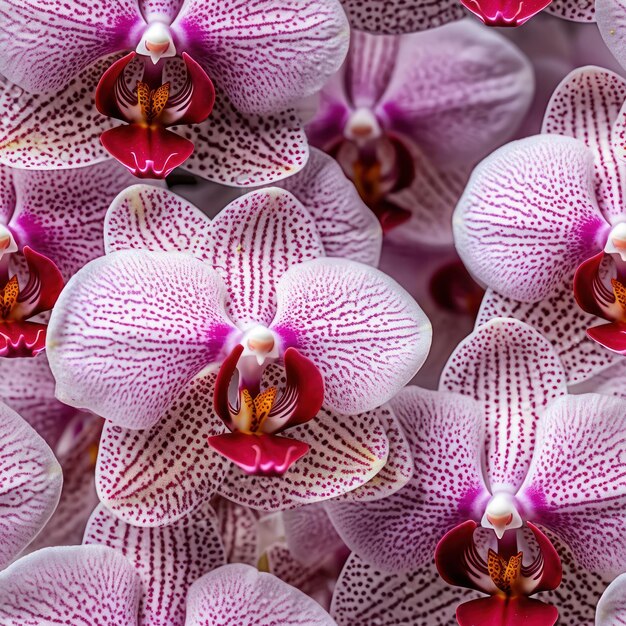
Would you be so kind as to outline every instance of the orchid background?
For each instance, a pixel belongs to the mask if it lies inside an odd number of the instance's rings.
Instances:
[[[0,0],[0,626],[620,626],[626,619],[626,0]]]

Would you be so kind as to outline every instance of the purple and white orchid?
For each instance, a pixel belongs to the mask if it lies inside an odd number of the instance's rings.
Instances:
[[[327,503],[326,507],[340,536],[363,561],[381,570],[396,573],[429,569],[435,553],[439,570],[446,581],[493,595],[491,605],[470,603],[456,613],[461,625],[475,623],[480,614],[494,623],[515,624],[515,610],[537,615],[537,624],[553,624],[556,617],[553,608],[525,596],[558,587],[561,578],[559,556],[546,532],[568,547],[579,566],[604,575],[615,575],[626,568],[625,524],[626,485],[623,469],[624,433],[626,426],[626,402],[600,394],[567,396],[564,371],[551,344],[530,327],[516,320],[496,319],[480,327],[457,348],[442,375],[439,393],[407,387],[391,403],[408,437],[415,462],[414,478],[393,496],[369,503]],[[477,526],[494,531],[488,534],[497,542],[494,552],[501,565],[487,567],[487,545],[474,532]]]
[[[454,214],[456,248],[472,274],[489,286],[477,324],[499,315],[520,318],[541,330],[555,344],[567,370],[569,383],[582,382],[613,363],[624,353],[622,301],[624,261],[620,252],[625,225],[623,180],[626,170],[620,154],[619,137],[623,122],[622,106],[626,100],[626,80],[610,71],[592,67],[575,70],[567,77],[553,95],[544,120],[544,134],[515,142],[495,152],[477,167]],[[597,326],[598,317],[609,322]]]
[[[378,215],[382,225],[394,242],[409,244],[448,245],[452,243],[451,212],[462,191],[471,169],[481,158],[512,137],[527,111],[533,92],[532,70],[526,58],[499,34],[486,31],[472,21],[466,20],[432,32],[396,37],[354,33],[346,63],[322,90],[319,111],[306,129],[311,143],[335,156],[357,188],[366,204]]]
[[[379,474],[389,457],[390,447],[397,447],[390,475],[354,497],[370,497],[395,490],[407,480],[405,447],[385,403],[416,373],[426,356],[430,342],[430,324],[415,301],[395,283],[376,269],[351,260],[325,257],[324,236],[317,229],[315,219],[289,192],[277,188],[252,192],[233,202],[212,221],[172,192],[138,185],[122,193],[111,206],[105,223],[106,256],[87,265],[68,283],[51,317],[47,352],[57,383],[57,396],[72,406],[87,408],[108,420],[102,439],[97,473],[100,498],[127,520],[146,525],[169,524],[216,492],[256,508],[284,508],[348,493]],[[293,426],[294,439],[280,434]],[[346,240],[347,250],[359,251]]]
[[[200,0],[92,0],[87,7],[79,0],[49,2],[40,0],[1,0],[0,11],[0,73],[9,79],[0,92],[0,105],[7,120],[0,138],[1,162],[38,169],[62,169],[102,161],[110,153],[138,177],[162,178],[186,160],[186,167],[202,175],[235,185],[255,185],[280,179],[299,170],[306,163],[307,147],[295,113],[287,110],[300,99],[316,92],[343,61],[348,43],[348,25],[339,0],[257,0],[237,5],[227,2],[204,3]],[[181,135],[165,129],[180,126]],[[127,123],[120,126],[113,118]]]

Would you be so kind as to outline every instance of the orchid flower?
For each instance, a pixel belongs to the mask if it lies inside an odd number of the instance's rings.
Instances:
[[[428,0],[413,0],[409,2],[402,0],[341,0],[354,28],[377,34],[396,34],[409,33],[436,28],[450,22],[463,18],[466,13],[463,7],[467,8],[489,26],[520,26],[542,10],[564,19],[585,22],[594,21],[594,0],[439,0],[435,2]],[[609,2],[612,0],[598,0],[598,2]]]
[[[276,188],[253,192],[235,200],[212,221],[173,193],[139,185],[124,191],[112,204],[105,221],[106,256],[90,263],[70,280],[51,316],[47,353],[57,382],[57,397],[70,405],[86,408],[108,420],[102,438],[97,473],[100,500],[132,524],[159,525],[178,519],[216,492],[256,508],[275,510],[342,495],[370,481],[356,497],[372,497],[395,490],[408,479],[406,446],[385,403],[414,375],[426,356],[430,342],[430,324],[415,301],[388,277],[371,267],[351,260],[325,257],[325,235],[317,230],[315,219],[289,192]],[[344,234],[346,249],[358,252],[364,233]],[[387,463],[389,475],[373,481]],[[293,427],[294,438],[281,434]],[[349,203],[336,209],[349,210]]]
[[[38,534],[54,512],[61,492],[62,476],[61,469],[52,451],[42,438],[16,413],[4,403],[0,403],[0,569],[6,567]]]
[[[2,0],[0,7],[0,71],[9,81],[0,97],[0,105],[9,122],[0,142],[3,162],[20,163],[21,167],[61,169],[101,161],[109,153],[138,177],[162,178],[189,158],[197,144],[196,156],[186,167],[235,185],[261,184],[287,176],[304,165],[307,151],[294,113],[284,111],[300,99],[317,91],[344,60],[348,42],[348,25],[339,0],[262,0],[235,5],[226,1],[207,4],[201,0],[123,0],[92,0],[87,12],[80,1]],[[179,125],[184,137],[166,128]],[[97,109],[103,117],[99,118],[93,108],[94,95]],[[120,126],[111,117],[127,123]]]
[[[623,179],[626,171],[620,157],[619,137],[622,115],[620,111],[626,97],[626,80],[610,71],[592,67],[575,70],[566,78],[553,95],[544,120],[544,135],[528,138],[505,146],[486,159],[476,168],[454,215],[455,242],[460,255],[470,272],[489,287],[476,323],[481,323],[494,316],[511,316],[526,321],[540,330],[552,341],[561,356],[571,384],[582,382],[613,363],[626,351],[623,330],[625,318],[621,306],[625,264],[620,249],[625,228]],[[609,322],[598,325],[598,316]]]
[[[532,71],[526,58],[502,37],[468,20],[435,31],[400,37],[353,34],[348,58],[342,69],[322,90],[319,112],[306,128],[311,143],[335,156],[357,188],[366,204],[378,215],[382,225],[394,242],[433,245],[452,244],[451,212],[475,163],[514,135],[529,106],[533,91]]]
[[[111,626],[220,626],[258,623],[271,618],[272,623],[288,626],[305,623],[317,626],[332,626],[335,622],[311,599],[272,576],[245,565],[225,565],[224,552],[218,532],[215,516],[208,506],[197,514],[165,529],[135,528],[128,526],[102,508],[96,510],[91,520],[82,546],[46,548],[21,559],[0,575],[0,621],[7,626],[35,624],[42,626],[57,624],[60,618],[69,626],[80,626],[86,623]]]
[[[623,472],[624,433],[626,428],[626,401],[598,394],[566,396],[565,373],[552,346],[538,332],[518,320],[496,319],[482,326],[460,344],[444,370],[438,393],[407,387],[391,403],[409,439],[415,463],[414,477],[393,496],[369,503],[326,503],[326,508],[341,538],[362,560],[380,570],[396,573],[421,570],[435,559],[445,581],[489,594],[491,599],[467,605],[456,614],[462,626],[475,623],[482,609],[505,620],[501,624],[516,624],[515,611],[537,615],[533,624],[553,624],[556,617],[553,607],[527,597],[533,593],[558,587],[561,575],[558,546],[546,533],[568,546],[579,566],[608,576],[626,569],[625,525],[626,483]],[[478,525],[487,530],[496,547],[490,555],[486,544],[474,531]]]

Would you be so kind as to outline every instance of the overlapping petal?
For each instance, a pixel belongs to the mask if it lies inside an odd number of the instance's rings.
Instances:
[[[398,624],[416,624],[434,626],[451,626],[457,622],[454,618],[456,607],[462,602],[479,597],[478,593],[472,590],[449,586],[440,577],[433,563],[429,563],[419,570],[403,574],[395,574],[379,571],[359,558],[356,554],[352,554],[346,563],[335,588],[330,612],[339,626],[352,626],[356,624],[363,626],[394,626]]]
[[[626,67],[626,2],[623,0],[596,0],[595,5],[598,28],[607,46],[623,67]]]
[[[141,581],[131,565],[119,552],[103,546],[76,546],[47,548],[22,558],[0,574],[0,622],[5,626],[54,626],[61,618],[67,625],[88,624],[95,626],[139,626],[137,613],[141,592]]]
[[[134,428],[148,428],[156,422],[195,375],[216,360],[232,327],[224,312],[225,293],[223,284],[215,272],[205,264],[185,254],[132,251],[117,252],[91,262],[70,280],[58,301],[48,327],[48,358],[57,383],[57,398],[73,406],[87,408],[109,420]]]
[[[485,424],[486,473],[492,494],[501,487],[506,491],[520,486],[527,473],[535,444],[535,435],[539,416],[552,401],[566,393],[565,373],[557,355],[550,343],[536,330],[516,319],[495,319],[478,328],[457,347],[442,373],[440,388],[469,396],[482,403]]]
[[[434,3],[429,0],[418,0],[408,3],[402,0],[341,0],[354,28],[378,34],[397,34],[421,31],[437,27],[452,21],[460,19],[466,14],[458,0],[441,0]]]
[[[330,617],[314,600],[270,574],[258,571],[253,567],[242,564],[233,564],[224,566],[200,578],[189,591],[185,626],[219,626],[230,622],[243,626],[250,626],[261,623],[278,623],[282,626],[297,626],[303,624],[310,626],[336,626]]]
[[[248,113],[273,113],[318,90],[329,76],[340,67],[347,51],[349,34],[348,22],[338,0],[255,0],[233,4],[225,0],[214,2],[207,6],[202,0],[186,0],[171,28],[186,42],[186,51],[202,65],[240,111]]]
[[[620,626],[626,619],[626,574],[622,574],[613,581],[608,587],[602,596],[597,606],[596,621],[597,626]]]
[[[532,302],[554,295],[579,264],[603,248],[602,234],[609,230],[597,205],[594,188],[593,153],[583,143],[568,137],[540,135],[511,143],[496,151],[476,168],[454,214],[454,233],[457,250],[471,273],[499,293],[518,300]]]
[[[22,2],[18,0],[2,0],[0,7],[0,74],[32,93],[49,93],[65,87],[74,76],[101,57],[128,48],[134,48],[133,40],[145,25],[136,0],[121,0],[115,3],[104,0],[93,0],[89,2],[82,0],[29,0]]]
[[[409,386],[395,398],[392,405],[409,441],[416,469],[414,477],[393,496],[367,503],[327,503],[326,508],[341,538],[364,561],[385,571],[395,572],[416,570],[432,562],[436,544],[441,535],[459,523],[478,516],[479,507],[489,496],[482,477],[481,458],[483,447],[483,418],[480,406],[469,399],[455,394],[432,392]]]
[[[623,217],[623,207],[626,200],[626,165],[618,158],[617,149],[612,140],[615,126],[626,97],[626,79],[608,70],[597,67],[584,67],[575,70],[565,77],[553,94],[547,108],[543,124],[543,132],[574,137],[588,146],[594,155],[595,191],[599,207],[606,219],[612,223]]]
[[[153,427],[146,430],[129,430],[107,422],[102,435],[96,475],[96,484],[100,500],[120,518],[133,525],[148,526],[163,526],[177,521],[214,495],[225,474],[227,461],[211,449],[206,439],[225,430],[222,420],[213,413],[213,395],[215,374],[195,378]]]
[[[568,384],[572,385],[580,383],[611,365],[620,362],[621,356],[611,352],[595,342],[591,341],[582,330],[596,324],[597,318],[581,310],[574,298],[571,282],[566,281],[552,296],[534,303],[523,303],[501,295],[491,289],[486,290],[476,321],[477,327],[496,317],[510,317],[522,321],[540,331],[544,337],[552,343],[566,371]]]
[[[319,150],[312,149],[306,166],[296,175],[280,181],[278,185],[293,194],[314,218],[316,228],[320,235],[326,255],[346,258],[376,266],[379,260],[382,243],[382,233],[379,221],[368,207],[361,200],[353,184],[348,180],[335,160]]]
[[[0,162],[10,166],[26,169],[65,169],[93,164],[109,159],[109,155],[100,143],[99,136],[106,130],[119,123],[100,114],[93,104],[93,96],[100,77],[115,58],[107,57],[98,61],[70,80],[68,84],[62,91],[33,96],[7,81],[0,81],[0,109],[3,113],[3,123],[0,132]]]
[[[326,405],[347,415],[371,409],[386,402],[406,384],[422,365],[427,355],[431,340],[431,324],[415,301],[394,281],[376,269],[348,260],[327,258],[311,261],[292,268],[281,278],[277,287],[278,310],[271,327],[287,341],[314,362],[324,377]]]
[[[242,506],[224,498],[215,498],[212,503],[218,522],[220,532],[226,555],[227,563],[243,563],[255,566],[258,560],[257,533],[259,514],[250,508]]]
[[[41,437],[16,413],[4,404],[0,402],[0,569],[9,564],[35,537],[44,526],[54,511],[59,499],[63,482],[61,469],[52,451]]]
[[[597,394],[588,394],[564,398],[552,404],[544,414],[537,435],[536,451],[526,479],[518,495],[533,513],[533,519],[550,529],[567,544],[580,564],[590,570],[614,575],[626,569],[626,477],[624,471],[624,451],[626,447],[626,401]]]
[[[85,534],[85,544],[100,544],[114,549],[128,559],[142,580],[144,592],[140,603],[139,618],[141,626],[183,626],[185,619],[185,607],[188,589],[200,577],[225,563],[224,549],[219,535],[216,517],[210,506],[206,505],[189,516],[174,524],[164,528],[140,528],[129,526],[101,506],[94,513]]]

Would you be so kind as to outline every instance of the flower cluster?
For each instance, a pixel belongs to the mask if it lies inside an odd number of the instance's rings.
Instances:
[[[626,624],[626,134],[626,0],[0,0],[0,626],[533,626]]]

